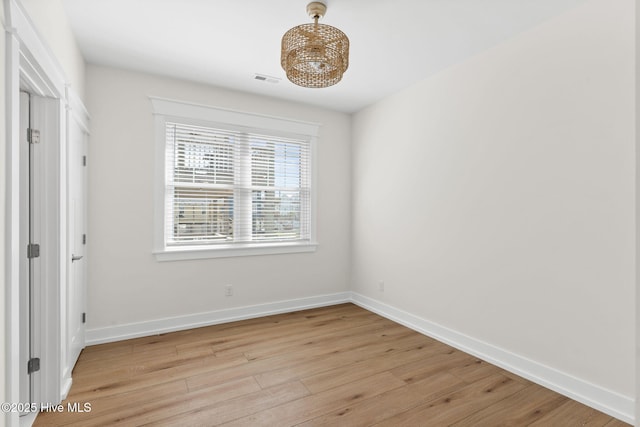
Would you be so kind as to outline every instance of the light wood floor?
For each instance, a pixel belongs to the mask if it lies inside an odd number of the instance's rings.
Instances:
[[[223,425],[228,426],[337,426],[500,426],[628,426],[622,422],[351,304],[340,305],[89,347],[84,350],[74,371],[73,384],[63,413],[40,413],[35,426],[129,426],[150,425],[173,426]],[[69,413],[66,409],[67,403],[91,404],[91,412]]]

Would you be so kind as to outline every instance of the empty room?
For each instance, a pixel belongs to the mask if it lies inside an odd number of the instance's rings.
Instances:
[[[640,426],[637,396],[640,374],[637,277],[638,127],[638,9],[634,0],[285,0],[263,1],[196,0],[2,0],[0,127],[5,138],[0,179],[0,271],[4,278],[0,339],[2,426],[500,426]]]

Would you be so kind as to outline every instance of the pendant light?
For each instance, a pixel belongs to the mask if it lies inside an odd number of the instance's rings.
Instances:
[[[282,38],[281,65],[290,81],[297,85],[310,88],[322,88],[332,86],[340,81],[349,64],[349,38],[340,30],[331,26],[318,23],[319,19],[326,14],[326,5],[320,2],[312,2],[307,5],[307,12],[314,22],[297,26],[287,31]]]

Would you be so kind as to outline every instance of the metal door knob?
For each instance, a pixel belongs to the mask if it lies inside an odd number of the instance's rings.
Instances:
[[[72,259],[71,257],[72,262],[77,261],[83,258],[83,256],[82,255],[78,256],[72,254]]]

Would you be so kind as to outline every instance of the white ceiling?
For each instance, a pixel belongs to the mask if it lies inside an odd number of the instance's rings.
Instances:
[[[280,43],[282,35],[291,27],[311,21],[306,14],[306,0],[63,0],[74,33],[87,62],[158,74],[321,106],[344,112],[353,112],[545,21],[587,0],[327,0],[328,12],[321,22],[340,28],[350,39],[350,66],[341,82],[332,87],[321,89],[301,88],[289,82],[280,66]],[[255,73],[281,78],[277,84],[254,80]]]

